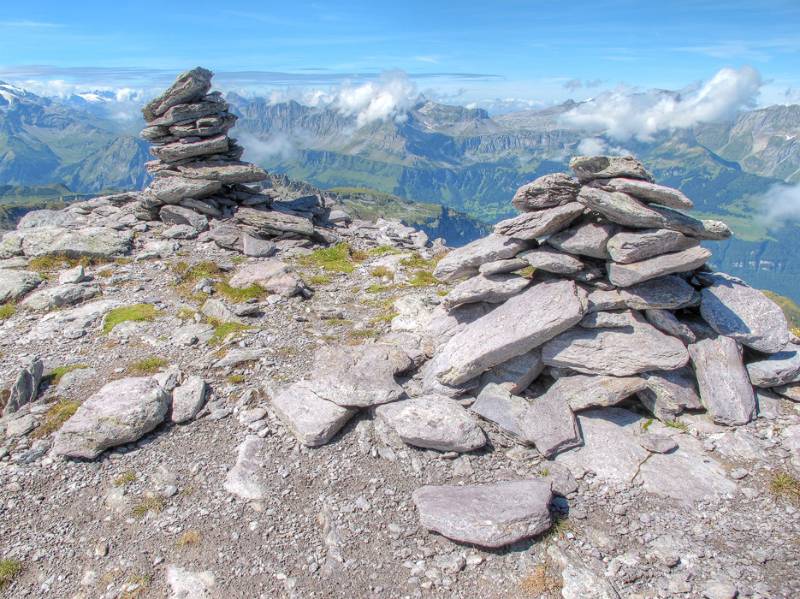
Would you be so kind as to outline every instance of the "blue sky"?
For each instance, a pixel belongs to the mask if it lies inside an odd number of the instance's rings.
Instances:
[[[5,3],[0,17],[0,78],[16,82],[58,82],[79,87],[159,87],[189,66],[204,65],[218,72],[217,84],[243,91],[334,86],[345,80],[362,81],[391,68],[407,72],[420,91],[463,103],[490,98],[516,98],[549,103],[571,97],[587,97],[622,84],[639,88],[680,89],[693,82],[710,79],[720,68],[750,65],[759,71],[763,80],[761,104],[800,99],[800,1],[794,0],[596,1],[486,1],[322,2],[168,1],[143,3],[57,0]]]

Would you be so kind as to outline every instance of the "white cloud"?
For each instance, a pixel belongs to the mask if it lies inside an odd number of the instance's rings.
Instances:
[[[581,104],[563,115],[562,122],[567,126],[620,140],[636,139],[649,142],[657,132],[691,127],[697,123],[714,122],[731,117],[739,110],[753,106],[762,84],[760,74],[753,68],[745,66],[740,69],[722,68],[709,82],[678,92],[658,90],[639,92],[624,87],[602,94]]]
[[[341,113],[350,116],[356,116],[357,126],[363,126],[372,122],[391,119],[402,120],[408,110],[412,107],[419,96],[415,86],[410,80],[407,74],[401,71],[385,72],[378,81],[370,82],[354,87],[345,84],[336,93],[332,103]]]
[[[597,137],[583,138],[579,143],[576,149],[578,155],[608,155],[619,156],[632,155],[632,153],[623,147],[609,144],[605,139]]]
[[[266,141],[248,133],[241,132],[236,135],[240,143],[245,149],[244,159],[252,162],[259,163],[266,161],[274,157],[279,157],[282,159],[289,159],[296,153],[297,148],[291,138],[283,133],[272,134]]]
[[[779,184],[770,188],[762,198],[762,220],[767,226],[774,227],[779,227],[785,224],[789,220],[793,220],[800,219],[800,185],[792,186]]]

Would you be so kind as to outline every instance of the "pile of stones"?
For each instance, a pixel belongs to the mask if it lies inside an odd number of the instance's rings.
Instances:
[[[141,111],[148,125],[141,132],[142,137],[152,143],[151,152],[156,159],[147,163],[147,170],[155,178],[143,194],[136,213],[141,220],[159,220],[171,225],[163,234],[166,238],[191,240],[206,231],[219,246],[245,251],[259,256],[260,240],[285,239],[310,239],[322,242],[333,241],[335,236],[325,229],[330,211],[323,197],[311,196],[298,201],[282,201],[271,189],[257,185],[269,176],[257,165],[240,161],[245,149],[227,134],[237,121],[220,93],[211,91],[212,71],[199,67],[180,75],[169,89],[146,105]]]

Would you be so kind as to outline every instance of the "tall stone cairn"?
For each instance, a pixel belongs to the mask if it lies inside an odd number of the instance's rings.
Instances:
[[[199,67],[179,75],[171,87],[144,107],[142,113],[147,124],[140,136],[152,143],[150,152],[156,158],[146,164],[147,171],[155,178],[144,193],[137,216],[144,220],[161,220],[174,226],[166,236],[176,238],[191,238],[208,229],[212,218],[210,235],[220,246],[241,250],[245,233],[257,239],[288,238],[310,238],[324,241],[330,239],[314,224],[325,224],[324,200],[312,197],[314,206],[289,206],[280,210],[271,208],[276,197],[270,189],[262,189],[256,184],[269,178],[266,171],[256,165],[241,161],[244,149],[228,134],[237,119],[220,93],[211,89],[212,71]]]
[[[459,328],[439,346],[423,369],[424,389],[453,397],[469,392],[478,396],[471,410],[552,456],[581,442],[573,413],[633,401],[660,420],[671,421],[685,411],[707,411],[717,424],[742,425],[756,417],[758,395],[800,381],[800,349],[781,309],[762,293],[734,277],[711,270],[706,264],[712,254],[700,241],[727,239],[732,233],[723,222],[696,219],[684,213],[694,205],[682,192],[655,183],[646,168],[633,157],[579,156],[569,162],[574,175],[549,174],[519,188],[512,201],[521,214],[496,224],[493,234],[449,253],[439,262],[433,275],[443,281],[458,283],[441,302]],[[520,270],[531,266],[535,272],[529,281]]]

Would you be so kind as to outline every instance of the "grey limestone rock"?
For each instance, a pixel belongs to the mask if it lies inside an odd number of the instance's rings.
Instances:
[[[27,293],[36,288],[43,281],[42,277],[38,273],[30,271],[6,269],[0,269],[0,304],[19,300]]]
[[[677,231],[666,229],[645,229],[637,231],[621,231],[610,238],[607,245],[608,252],[612,260],[619,264],[626,264],[640,261],[667,253],[676,252],[698,246],[700,242]]]
[[[641,162],[630,156],[575,156],[570,161],[569,166],[581,182],[591,181],[597,179],[608,179],[622,177],[649,181],[653,181],[653,177],[645,168]]]
[[[236,462],[227,474],[224,484],[225,491],[249,501],[258,501],[266,498],[268,490],[262,479],[266,472],[262,471],[262,465],[258,455],[266,450],[266,441],[256,436],[250,435],[238,446]]]
[[[213,180],[192,179],[176,176],[170,177],[158,177],[151,184],[148,189],[157,199],[166,204],[177,204],[186,199],[193,199],[209,197],[221,190],[221,183]]]
[[[318,396],[308,382],[300,381],[287,387],[270,398],[272,406],[278,416],[304,446],[316,447],[327,443],[355,414],[357,410],[337,405]]]
[[[548,244],[563,252],[587,256],[600,259],[609,259],[609,254],[607,248],[608,241],[617,233],[619,227],[613,223],[590,221],[581,223],[550,236],[547,240]]]
[[[172,394],[172,400],[171,421],[175,423],[183,423],[192,420],[200,411],[205,403],[207,391],[207,386],[204,380],[198,376],[189,376],[185,382],[175,389]]]
[[[3,409],[3,416],[9,416],[36,399],[43,372],[43,361],[37,357],[33,357],[28,360],[19,371],[10,389],[8,398]]]
[[[497,223],[493,230],[497,234],[528,241],[548,236],[565,228],[574,220],[584,212],[584,206],[576,201],[556,207],[532,212],[523,213],[518,216]]]
[[[470,278],[460,283],[449,292],[443,299],[443,305],[448,309],[454,308],[461,305],[479,302],[496,303],[501,303],[523,291],[530,283],[529,279],[521,276],[510,274],[500,274],[496,275],[478,275]]]
[[[494,234],[479,239],[459,248],[452,250],[439,261],[434,270],[434,277],[441,281],[450,282],[476,274],[480,266],[486,263],[512,258],[522,251],[528,248],[529,244],[524,241]]]
[[[575,201],[580,187],[579,183],[571,177],[563,173],[556,173],[542,176],[531,182],[519,187],[512,200],[512,204],[519,210],[525,212],[560,206]]]
[[[711,251],[700,246],[696,246],[678,252],[666,254],[636,262],[625,264],[618,264],[610,261],[607,265],[608,278],[610,282],[617,287],[628,287],[649,280],[671,274],[692,271],[704,265],[711,256]]]
[[[551,273],[567,276],[576,275],[584,269],[584,263],[578,258],[569,254],[564,253],[549,247],[543,246],[539,248],[526,251],[519,254],[518,257],[524,260],[531,266],[536,269]]]
[[[625,193],[646,202],[650,202],[677,209],[690,209],[694,207],[693,202],[680,191],[676,189],[642,180],[623,178],[613,178],[609,179],[592,181],[592,185],[600,187],[608,191],[616,191]]]

